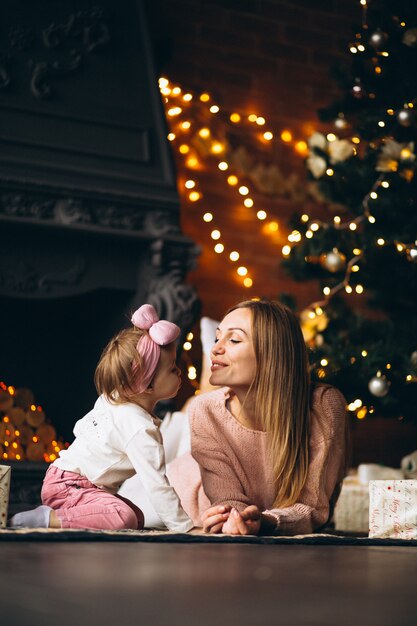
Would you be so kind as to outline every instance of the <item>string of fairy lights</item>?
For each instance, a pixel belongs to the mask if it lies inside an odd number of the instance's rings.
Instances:
[[[219,138],[212,118],[221,118],[223,126],[245,126],[253,131],[261,146],[274,141],[278,133],[269,130],[265,117],[252,113],[227,112],[214,102],[212,95],[206,91],[199,94],[184,90],[180,85],[171,83],[168,78],[162,76],[159,80],[159,88],[165,104],[166,114],[170,129],[168,136],[183,164],[185,180],[180,181],[180,192],[185,200],[194,203],[200,203],[204,200],[203,184],[199,175],[203,168],[204,161],[215,166],[224,176],[222,182],[236,191],[237,201],[242,203],[248,209],[253,209],[253,218],[267,224],[266,232],[273,233],[278,232],[279,224],[275,219],[270,220],[268,212],[263,208],[257,208],[248,180],[242,181],[234,171],[227,157],[227,141]],[[236,264],[236,274],[246,289],[254,286],[253,274],[248,267],[248,263],[242,264],[242,253],[236,249],[228,251],[220,228],[216,226],[215,210],[211,209],[202,213],[202,220],[210,229],[210,237],[213,241],[213,251],[219,255],[225,253],[232,264]],[[280,142],[293,147],[297,153],[304,156],[307,150],[307,143],[302,139],[295,140],[292,132],[284,128],[278,135]]]

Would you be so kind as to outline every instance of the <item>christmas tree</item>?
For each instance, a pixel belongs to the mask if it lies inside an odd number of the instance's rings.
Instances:
[[[360,419],[371,413],[381,416],[417,419],[417,162],[417,7],[410,1],[360,0],[359,29],[351,36],[349,66],[336,68],[335,75],[341,88],[341,99],[318,113],[321,121],[331,125],[328,134],[315,133],[309,140],[309,153],[306,163],[309,177],[315,181],[326,203],[326,210],[315,219],[310,212],[294,216],[289,243],[284,250],[286,268],[297,281],[319,279],[323,296],[300,313],[303,331],[310,348],[313,378],[334,384],[344,392],[350,410]]]

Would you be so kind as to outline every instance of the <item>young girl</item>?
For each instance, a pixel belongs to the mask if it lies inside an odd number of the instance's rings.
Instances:
[[[176,364],[176,340],[181,330],[174,323],[159,319],[154,308],[146,303],[136,311],[132,318],[133,328],[123,330],[111,340],[103,352],[95,373],[95,383],[100,396],[91,411],[75,424],[75,440],[48,469],[44,480],[41,494],[43,505],[33,510],[16,514],[10,521],[10,526],[19,527],[83,528],[88,529],[142,529],[145,523],[139,502],[134,503],[116,494],[122,483],[137,472],[153,507],[164,524],[171,531],[188,532],[194,525],[182,508],[178,496],[166,478],[163,443],[159,428],[161,421],[152,414],[157,401],[174,397],[177,393],[181,382],[180,371]]]
[[[322,527],[329,520],[347,468],[348,438],[345,399],[338,390],[328,385],[310,385],[306,348],[298,321],[288,308],[277,302],[261,300],[243,302],[230,310],[217,327],[215,343],[211,352],[211,384],[221,388],[198,396],[190,405],[191,453],[175,459],[168,467],[168,476],[181,498],[184,508],[198,526],[210,533],[245,534],[283,534],[290,535],[311,533]]]

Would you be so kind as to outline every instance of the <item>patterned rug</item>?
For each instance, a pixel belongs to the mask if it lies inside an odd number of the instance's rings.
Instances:
[[[203,532],[183,533],[175,533],[167,531],[136,531],[132,530],[114,531],[85,530],[71,529],[7,529],[0,529],[0,541],[21,541],[66,542],[70,541],[77,542],[151,542],[174,543],[237,543],[273,545],[278,544],[292,544],[378,546],[398,546],[417,547],[417,539],[406,540],[402,539],[390,539],[370,538],[366,536],[356,536],[344,534],[322,533],[292,536],[236,536],[220,534],[216,535],[210,535]]]

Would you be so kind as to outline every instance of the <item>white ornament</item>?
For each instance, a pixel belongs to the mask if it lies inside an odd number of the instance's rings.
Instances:
[[[326,136],[323,134],[318,132],[314,132],[308,140],[308,145],[310,149],[311,150],[315,148],[325,151],[327,150],[327,144],[328,144]]]
[[[322,265],[324,268],[331,272],[336,272],[340,271],[345,267],[346,257],[335,248],[333,251],[323,255],[321,259]]]
[[[383,397],[387,395],[389,391],[390,382],[387,380],[385,376],[375,376],[370,379],[368,386],[369,390],[375,397]]]
[[[327,164],[325,159],[322,157],[314,154],[307,158],[306,163],[307,167],[315,178],[320,178],[325,172],[327,168]]]
[[[336,140],[330,143],[328,149],[330,157],[330,160],[333,164],[339,162],[344,161],[354,155],[354,147],[350,141],[344,139],[342,140]]]

